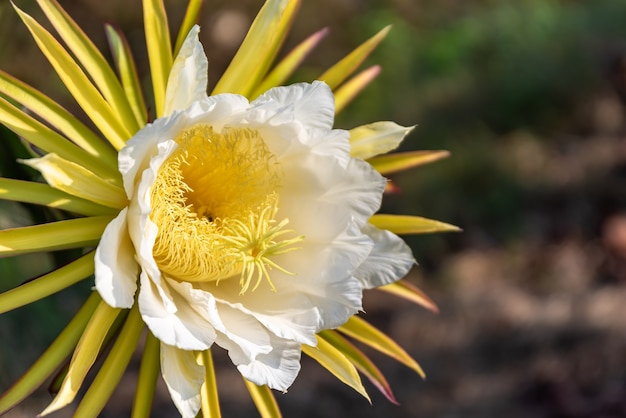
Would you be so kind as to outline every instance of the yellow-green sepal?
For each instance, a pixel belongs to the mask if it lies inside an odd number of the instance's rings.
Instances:
[[[345,324],[338,328],[339,331],[393,358],[403,364],[412,369],[423,378],[425,378],[425,373],[416,361],[405,352],[395,341],[361,318],[353,315]]]
[[[110,25],[106,23],[105,30],[112,55],[119,74],[123,90],[128,99],[132,111],[137,122],[140,126],[144,126],[148,119],[148,113],[136,68],[136,65],[133,58],[127,41],[123,34]]]
[[[15,9],[35,40],[42,52],[49,61],[67,88],[88,116],[112,145],[119,150],[125,145],[126,140],[135,133],[123,124],[99,91],[90,80],[76,61],[50,33],[33,18],[14,5]]]
[[[318,79],[327,83],[333,90],[336,88],[354,72],[387,35],[392,26],[387,26],[362,44],[318,77]]]
[[[131,418],[150,418],[153,400],[160,368],[160,342],[148,329],[139,371],[138,379],[132,411]]]
[[[218,389],[216,380],[214,363],[210,349],[199,352],[197,361],[205,367],[205,379],[201,386],[201,410],[203,418],[221,418],[221,411],[219,403]]]
[[[435,313],[439,312],[438,308],[433,300],[428,297],[425,293],[404,279],[402,279],[390,284],[378,287],[378,289],[413,302]]]
[[[328,33],[328,28],[324,28],[311,35],[298,45],[284,58],[278,63],[255,89],[249,98],[253,99],[259,96],[271,88],[282,85],[294,72],[305,58],[319,43]]]
[[[125,192],[123,188],[101,178],[85,168],[69,160],[64,159],[54,153],[50,153],[40,158],[35,158],[19,161],[39,171],[49,185],[55,188],[77,197],[108,207],[115,209],[121,209],[127,206],[128,200]]]
[[[350,362],[343,353],[323,338],[316,336],[318,345],[315,348],[307,345],[302,345],[302,351],[307,355],[311,357],[330,372],[341,381],[355,390],[371,403],[371,400],[362,383],[358,372],[352,362]]]
[[[157,117],[163,116],[165,101],[165,95],[168,78],[171,70],[173,61],[170,35],[167,16],[163,2],[163,0],[143,0],[143,8],[145,35],[151,74],[152,78],[153,90]]]
[[[203,2],[203,0],[189,0],[183,21],[179,30],[175,44],[173,57],[177,56],[189,32],[193,26],[197,23]]]
[[[137,345],[142,331],[145,327],[145,324],[141,318],[137,303],[135,303],[131,309],[117,338],[96,376],[74,413],[73,418],[97,418],[119,382],[128,365]]]
[[[112,112],[129,133],[134,134],[142,125],[134,117],[131,107],[118,79],[107,61],[93,43],[71,17],[62,8],[56,0],[36,0],[61,37],[93,81],[111,107]]]
[[[113,216],[97,216],[59,221],[30,226],[0,230],[0,257],[45,251],[49,251],[94,246],[98,243],[106,226],[113,220]]]
[[[109,165],[105,164],[96,157],[88,153],[61,135],[15,106],[10,103],[6,100],[0,97],[0,122],[5,126],[16,134],[35,146],[46,152],[53,152],[64,158],[72,161],[83,166],[103,178],[110,179],[119,178],[119,173],[116,169]]]
[[[88,372],[94,363],[99,353],[105,338],[110,328],[120,312],[120,309],[111,307],[103,301],[100,302],[84,331],[75,349],[66,375],[59,391],[53,400],[38,416],[44,416],[56,411],[72,402],[77,394]]]
[[[281,418],[282,416],[275,398],[271,390],[267,385],[259,386],[245,379],[243,380],[258,411],[262,418]]]
[[[47,96],[30,86],[0,70],[0,93],[19,103],[48,123],[85,151],[103,163],[108,165],[117,170],[117,152],[105,142],[89,128],[69,112]]]
[[[47,184],[28,181],[4,178],[0,178],[0,199],[5,200],[42,205],[54,209],[59,209],[85,216],[97,216],[104,215],[115,216],[119,211],[112,208],[103,206],[90,201],[69,194],[54,188]]]
[[[381,121],[360,126],[350,130],[350,136],[351,156],[356,158],[369,159],[375,156],[389,152],[397,148],[403,140],[414,128],[414,126],[408,127],[404,127],[390,121]]]
[[[19,380],[0,397],[0,416],[19,403],[40,386],[49,378],[74,349],[93,313],[102,299],[94,291],[84,304],[66,327],[38,359]]]
[[[213,90],[212,95],[223,93],[234,93],[249,97],[266,74],[286,36],[288,29],[292,23],[301,0],[267,0],[257,15],[240,47],[235,56]]]
[[[29,281],[17,287],[0,294],[0,314],[20,307],[31,303],[46,297],[66,288],[88,277],[94,273],[94,252],[92,251],[73,261],[51,272]]]
[[[457,232],[462,230],[456,226],[435,220],[417,216],[407,215],[381,214],[375,214],[370,218],[369,222],[373,225],[380,229],[388,230],[399,235],[422,234],[444,232]]]
[[[384,376],[371,360],[368,357],[336,331],[332,330],[325,330],[317,334],[341,352],[349,361],[353,363],[357,370],[364,374],[387,399],[394,404],[398,404],[389,384]]]
[[[382,175],[387,175],[406,170],[422,165],[428,164],[447,157],[451,154],[444,150],[438,150],[434,151],[415,151],[376,156],[367,161]]]
[[[335,94],[335,113],[338,113],[342,110],[379,75],[381,68],[379,65],[375,65],[364,70],[356,75],[336,89]]]

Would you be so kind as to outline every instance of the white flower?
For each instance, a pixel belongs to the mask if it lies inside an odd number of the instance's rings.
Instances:
[[[135,302],[135,292],[143,320],[161,343],[162,374],[176,404],[183,416],[194,416],[199,408],[204,369],[196,360],[195,350],[204,350],[215,344],[228,350],[229,356],[246,380],[280,390],[287,390],[299,372],[301,344],[316,345],[316,332],[340,326],[361,308],[362,290],[390,283],[404,276],[414,262],[408,247],[394,234],[376,229],[367,222],[379,207],[386,181],[367,162],[350,157],[349,132],[333,128],[334,100],[331,90],[323,82],[305,83],[271,89],[250,104],[243,96],[227,94],[206,97],[206,59],[194,27],[177,58],[168,82],[165,116],[140,130],[119,153],[119,166],[129,204],[106,229],[96,253],[96,287],[104,300],[113,307],[130,308]]]

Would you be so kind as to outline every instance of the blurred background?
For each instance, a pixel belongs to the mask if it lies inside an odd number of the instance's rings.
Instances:
[[[394,30],[367,62],[384,67],[380,77],[338,117],[337,126],[347,128],[379,120],[393,120],[404,125],[418,125],[400,150],[448,149],[452,158],[393,177],[401,191],[386,198],[385,212],[416,214],[459,225],[464,233],[415,236],[407,238],[419,263],[408,278],[428,293],[440,307],[438,316],[378,291],[365,296],[366,318],[392,336],[422,365],[429,377],[424,381],[404,366],[366,349],[389,380],[400,405],[392,405],[366,381],[373,407],[312,361],[303,360],[303,371],[287,395],[276,394],[286,417],[408,417],[613,418],[626,416],[626,2],[615,0],[305,0],[284,51],[326,25],[330,33],[292,81],[310,80],[388,23]],[[0,391],[9,387],[51,342],[80,305],[93,282],[88,280],[71,289],[0,317]],[[7,2],[0,5],[0,67],[79,112]],[[234,53],[261,4],[261,0],[211,0],[204,9],[201,34],[210,63],[210,82],[214,84]],[[62,4],[104,51],[106,47],[102,25],[112,21],[126,32],[140,65],[139,73],[147,75],[140,0],[60,0]],[[0,292],[76,256],[67,252],[0,260]],[[224,417],[257,415],[234,368],[221,350],[216,350]],[[0,228],[50,221],[57,215],[31,206],[0,201]],[[14,160],[27,155],[18,141],[3,129],[0,173],[6,177],[35,179],[36,174]],[[130,370],[102,417],[128,417],[137,370]],[[51,399],[43,389],[7,417],[34,417]],[[161,384],[154,417],[176,416],[168,396]],[[173,28],[177,28],[184,12],[184,0],[165,0]],[[17,1],[28,12],[41,16],[33,2]],[[52,416],[71,416],[72,406]]]

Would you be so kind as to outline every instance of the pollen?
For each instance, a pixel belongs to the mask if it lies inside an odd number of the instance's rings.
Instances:
[[[237,128],[224,128],[220,133],[207,125],[197,125],[182,132],[176,139],[179,147],[161,166],[151,192],[151,219],[159,228],[152,254],[159,268],[170,277],[180,281],[197,282],[218,282],[224,279],[239,278],[242,293],[255,290],[264,280],[275,290],[270,276],[273,269],[291,275],[273,260],[274,256],[298,249],[297,243],[304,239],[288,228],[288,219],[275,219],[278,211],[281,173],[280,166],[256,130]]]

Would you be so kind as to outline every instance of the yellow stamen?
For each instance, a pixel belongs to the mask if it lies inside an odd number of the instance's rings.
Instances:
[[[242,293],[256,289],[264,277],[274,290],[269,272],[272,268],[291,275],[270,258],[298,248],[292,246],[304,238],[287,229],[288,219],[276,220],[279,198],[280,167],[257,131],[242,128],[224,129],[220,134],[207,125],[197,125],[182,132],[176,140],[180,146],[161,167],[151,191],[152,220],[159,229],[153,252],[156,261],[162,271],[179,281],[210,282],[239,276]],[[286,234],[293,236],[283,239]]]

